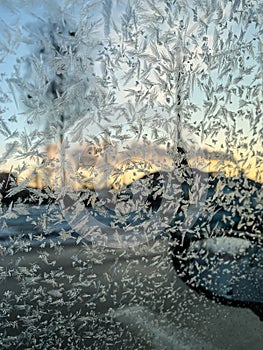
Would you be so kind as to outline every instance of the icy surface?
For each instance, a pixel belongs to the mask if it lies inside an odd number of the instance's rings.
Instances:
[[[165,349],[243,349],[260,350],[263,342],[262,322],[263,316],[263,262],[262,241],[263,219],[263,177],[262,58],[263,8],[261,0],[165,0],[50,0],[41,2],[34,0],[0,0],[0,200],[0,349],[132,349],[136,350]]]

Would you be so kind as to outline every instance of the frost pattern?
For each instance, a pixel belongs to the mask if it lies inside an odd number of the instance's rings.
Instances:
[[[262,91],[263,65],[262,57],[263,7],[260,0],[180,0],[176,1],[134,0],[77,0],[45,1],[43,5],[36,1],[1,1],[0,122],[1,153],[0,160],[0,195],[2,204],[0,222],[0,348],[7,349],[200,349],[244,348],[259,349],[263,339],[260,321],[263,317],[262,178],[263,156]]]

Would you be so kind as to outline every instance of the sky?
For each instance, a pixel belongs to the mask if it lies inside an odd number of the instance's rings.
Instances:
[[[48,17],[77,21],[78,16],[82,22],[79,31],[84,30],[85,19],[84,12],[92,14],[92,21],[102,17],[101,29],[97,34],[98,40],[106,36],[105,42],[110,38],[108,57],[104,52],[101,60],[96,60],[92,69],[96,76],[92,77],[92,72],[87,72],[87,78],[94,84],[102,78],[107,64],[106,58],[116,59],[117,42],[125,54],[125,60],[120,56],[120,64],[106,67],[110,73],[109,87],[117,80],[118,88],[114,90],[115,96],[115,105],[125,106],[126,110],[134,97],[142,95],[147,91],[148,95],[153,97],[158,113],[162,115],[164,129],[169,135],[173,116],[177,116],[176,107],[177,91],[170,81],[173,77],[172,66],[173,59],[169,57],[172,47],[183,63],[185,87],[180,92],[183,97],[183,108],[181,112],[187,136],[193,135],[202,152],[201,165],[198,157],[191,157],[192,164],[199,162],[198,166],[207,170],[224,170],[227,175],[235,175],[238,169],[244,171],[251,178],[262,182],[263,159],[262,90],[262,64],[260,57],[263,45],[260,35],[263,29],[259,20],[263,11],[259,1],[252,1],[254,7],[249,7],[250,2],[208,1],[211,12],[207,11],[201,1],[182,1],[182,5],[188,2],[188,17],[182,14],[182,23],[178,20],[174,25],[174,34],[168,26],[173,19],[168,7],[163,13],[152,6],[143,6],[140,31],[127,15],[132,17],[133,13],[126,0],[120,1],[107,1],[101,16],[97,14],[96,6],[87,10],[81,1],[48,1],[42,2],[31,0],[19,0],[15,1],[1,1],[1,26],[3,37],[0,41],[1,55],[0,74],[4,74],[1,85],[3,92],[8,94],[11,102],[3,102],[1,108],[2,121],[0,138],[2,157],[0,166],[3,172],[18,166],[23,168],[27,162],[30,169],[22,173],[24,178],[34,169],[40,166],[42,154],[49,142],[36,143],[45,129],[48,117],[43,112],[33,123],[27,124],[28,116],[20,94],[5,80],[17,78],[17,71],[28,85],[33,78],[23,66],[23,57],[37,57],[35,36],[30,34],[37,28],[36,23],[40,23],[44,29]],[[91,120],[85,116],[81,120],[77,117],[71,121],[67,133],[68,137],[77,136],[77,130],[87,127],[89,136],[99,134],[102,126],[107,126],[106,116],[110,113],[110,105],[105,107],[105,119],[92,125]],[[134,42],[132,36],[128,41],[120,31],[124,27],[120,23],[120,17],[132,27],[131,32],[137,30],[139,47],[134,52]],[[173,35],[180,34],[180,25],[188,26],[182,41],[185,46],[185,53],[179,53]],[[145,124],[144,129],[152,129],[155,122],[149,121],[155,113],[147,111],[145,118],[136,110],[136,124],[141,117]],[[139,78],[125,79],[133,66],[137,67],[139,61],[142,66]],[[27,153],[22,151],[18,154],[16,150],[20,147],[22,141],[29,144]],[[127,119],[114,119],[114,124],[127,123]],[[161,42],[163,38],[168,38],[166,44],[156,43],[158,34]],[[73,114],[77,110],[72,97],[71,106]],[[107,22],[105,11],[111,14],[111,21]],[[147,65],[147,55],[153,57],[150,65]],[[91,5],[94,1],[85,1],[85,5]],[[48,120],[54,130],[58,127]],[[92,56],[89,50],[85,49],[86,54]],[[135,108],[139,109],[140,104],[135,104]],[[80,107],[80,114],[85,109]],[[198,20],[194,18],[197,12]],[[79,123],[79,129],[74,127]],[[103,99],[103,92],[99,91]]]

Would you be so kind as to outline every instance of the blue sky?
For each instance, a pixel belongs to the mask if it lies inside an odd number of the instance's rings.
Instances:
[[[212,117],[203,118],[207,107],[205,103],[208,97],[205,92],[206,88],[200,88],[196,85],[188,101],[199,107],[198,111],[191,114],[190,125],[200,125],[202,119],[207,135],[204,139],[202,147],[210,146],[215,148],[215,150],[224,152],[231,146],[236,155],[241,157],[238,145],[242,148],[245,143],[249,145],[254,136],[250,120],[249,112],[255,117],[255,107],[249,104],[249,98],[244,95],[239,98],[233,92],[235,88],[248,91],[248,86],[252,83],[258,69],[260,74],[260,64],[258,60],[261,40],[257,39],[254,48],[254,53],[250,54],[247,47],[238,59],[244,60],[244,69],[254,66],[250,74],[245,74],[239,78],[238,73],[234,73],[230,84],[231,96],[227,103],[219,102],[218,106],[225,107],[233,114],[233,120],[227,116],[225,120],[222,112],[216,117],[216,109]],[[3,45],[2,58],[0,65],[0,72],[10,78],[15,71],[18,58],[34,53],[34,43],[28,31],[28,25],[37,22],[41,23],[41,18],[63,16],[63,10],[69,16],[76,17],[83,1],[49,1],[41,2],[32,0],[28,1],[23,0],[11,1],[1,1],[1,20],[0,25],[2,30],[5,34],[1,40]],[[262,24],[250,24],[245,28],[247,21],[244,15],[244,23],[232,21],[228,28],[220,34],[214,30],[219,28],[215,22],[207,23],[208,27],[207,36],[207,45],[210,50],[215,44],[215,37],[219,34],[218,43],[223,42],[224,49],[231,46],[238,37],[246,43],[252,41],[261,31]],[[31,125],[26,124],[26,117],[23,113],[23,108],[19,94],[16,94],[17,106],[8,85],[2,81],[2,89],[10,93],[12,101],[3,105],[2,109],[7,107],[8,111],[1,116],[7,122],[12,132],[26,130],[41,130],[45,124],[39,121]],[[214,89],[219,89],[222,84],[222,94],[216,93],[216,97],[225,97],[228,82],[232,73],[228,71],[220,78],[217,68],[206,72],[208,66],[202,63],[198,68],[201,72],[202,67],[209,77],[205,79],[209,91],[209,85]],[[127,5],[128,1],[113,1],[112,18],[118,26],[119,24],[120,14]],[[197,36],[201,29],[200,21],[207,21],[204,15],[198,23],[189,23],[189,34]],[[210,2],[223,5],[223,18],[230,16],[232,4],[224,1]],[[194,67],[202,58],[202,49],[196,51],[192,60],[189,65],[185,64],[186,72],[190,67],[191,62]],[[0,134],[1,149],[4,153],[6,143],[14,142],[15,138],[8,138]],[[161,21],[153,10],[148,8],[145,17],[145,27],[151,16],[155,16],[156,22]],[[126,98],[122,85],[116,96],[121,100]],[[262,139],[258,137],[256,143],[253,147],[260,149]],[[194,11],[189,6],[189,21],[193,20]],[[12,123],[7,120],[15,114],[18,123]],[[250,157],[249,153],[252,149],[243,150],[243,157]],[[219,11],[217,8],[212,17],[213,22],[217,18]],[[126,86],[133,89],[140,89],[140,85],[134,87],[132,82]],[[119,38],[111,27],[112,38]],[[164,92],[160,92],[160,100],[165,98]],[[62,11],[55,3],[62,3]],[[262,83],[262,77],[258,77],[257,83]],[[236,13],[242,11],[242,6],[237,8]],[[124,73],[121,69],[125,69],[125,65],[120,67],[120,73]],[[238,110],[247,112],[238,114]],[[11,162],[2,167],[9,167]],[[235,132],[237,137],[230,136]],[[98,70],[102,66],[98,62]],[[240,107],[243,102],[246,106]],[[91,4],[92,0],[85,3]],[[96,17],[93,12],[94,22]],[[233,60],[238,58],[233,55]],[[5,30],[7,24],[9,30]],[[191,0],[187,3],[192,5]],[[262,123],[260,119],[258,124]]]

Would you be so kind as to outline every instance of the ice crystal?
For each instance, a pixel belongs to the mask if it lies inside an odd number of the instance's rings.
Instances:
[[[260,0],[165,0],[64,0],[39,2],[34,0],[2,0],[0,6],[0,82],[0,173],[1,218],[0,222],[0,348],[7,349],[218,349],[224,348],[259,349],[263,341],[262,324],[263,313],[262,180],[263,153],[262,96],[262,22],[263,8]]]

